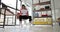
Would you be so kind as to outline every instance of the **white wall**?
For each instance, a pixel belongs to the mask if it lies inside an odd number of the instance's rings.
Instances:
[[[55,14],[56,12],[56,19],[59,18],[60,18],[60,9],[56,9],[55,12],[56,10]]]
[[[52,11],[53,21],[55,22],[58,17],[60,17],[60,6],[59,2],[60,4],[60,0],[51,0],[51,5]]]
[[[56,19],[60,17],[60,0],[54,0],[54,3],[53,3],[55,7],[55,9]]]
[[[54,0],[55,6],[55,8],[60,8],[60,0]]]

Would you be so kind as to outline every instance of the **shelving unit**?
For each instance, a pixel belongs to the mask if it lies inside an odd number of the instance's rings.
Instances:
[[[51,17],[53,16],[47,16],[43,17],[33,17],[36,18],[42,18]]]
[[[51,12],[51,9],[45,9],[43,10],[33,10],[37,12],[38,11],[38,12],[41,11],[49,11],[50,10]]]
[[[48,0],[45,1],[44,0],[35,0],[35,1],[38,1],[39,3],[34,3],[34,0],[32,1],[32,8],[33,8],[33,23],[34,25],[52,25],[53,21],[52,21],[52,9],[51,9],[51,0],[48,1]],[[42,1],[42,2],[41,2]],[[43,1],[44,1],[44,2]]]
[[[8,7],[12,9],[14,9],[14,8],[9,7],[9,6],[5,5],[4,3],[1,3],[1,5],[0,5],[0,28],[4,28],[5,26],[15,26],[15,21],[13,22],[13,16],[15,16],[15,14],[10,9],[7,8]],[[8,16],[12,16],[12,17],[10,17],[8,18]],[[12,18],[10,19],[10,18]],[[12,19],[12,20],[11,19]],[[11,21],[10,20],[11,20]],[[9,24],[8,24],[9,23]]]
[[[50,1],[45,1],[47,2],[43,2],[34,4],[32,5],[44,5],[51,4]]]

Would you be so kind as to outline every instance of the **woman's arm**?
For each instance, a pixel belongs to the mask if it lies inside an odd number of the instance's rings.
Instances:
[[[20,15],[22,15],[21,11],[20,10]]]
[[[27,16],[29,16],[28,11],[27,12]]]

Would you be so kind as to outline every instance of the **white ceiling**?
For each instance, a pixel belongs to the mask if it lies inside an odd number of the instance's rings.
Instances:
[[[16,7],[16,0],[2,0],[3,3],[9,6],[16,8],[15,5]]]
[[[2,0],[3,4],[4,2],[5,4],[13,7],[16,8],[16,0]],[[60,1],[60,0],[54,0],[54,2],[55,3],[51,3],[55,5],[55,8],[60,8],[60,3],[59,5]],[[32,0],[22,0],[22,1],[30,6],[32,5]],[[41,2],[48,1],[50,0],[40,0]],[[38,0],[33,0],[35,4],[37,1],[38,3]],[[20,0],[18,0],[18,1],[19,1]],[[20,5],[20,4],[19,3],[19,5]],[[53,1],[53,0],[52,0],[52,1]]]

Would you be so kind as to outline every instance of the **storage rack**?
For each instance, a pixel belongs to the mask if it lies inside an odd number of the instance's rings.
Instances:
[[[52,17],[52,13],[51,4],[51,0],[47,1],[47,0],[46,1],[42,0],[37,0],[39,3],[37,3],[33,4],[34,2],[33,1],[36,1],[34,0],[32,0],[32,8],[34,9],[32,9],[33,11],[33,24],[36,25],[52,25],[53,21]],[[37,9],[37,7],[36,6],[41,6]],[[47,5],[47,7],[46,7],[43,5]],[[44,7],[40,8],[42,6],[43,6],[45,7],[43,8]],[[51,13],[50,14],[50,15],[47,14]],[[40,2],[43,1],[45,2]],[[44,14],[44,15],[43,16],[43,14]]]

